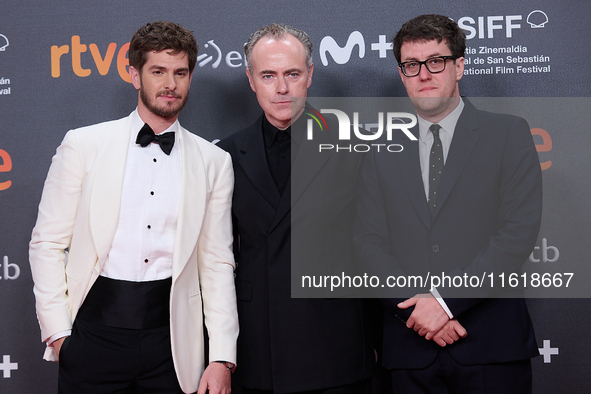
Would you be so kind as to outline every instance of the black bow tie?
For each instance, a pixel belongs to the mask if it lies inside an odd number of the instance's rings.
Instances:
[[[144,124],[144,125],[139,132],[136,141],[136,143],[144,147],[148,145],[153,142],[158,143],[165,154],[169,155],[174,145],[175,137],[175,132],[170,132],[158,135],[156,135],[148,124]]]

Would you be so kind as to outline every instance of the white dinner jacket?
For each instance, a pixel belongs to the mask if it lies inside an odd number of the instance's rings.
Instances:
[[[44,187],[37,221],[30,244],[30,258],[37,312],[43,341],[56,333],[70,329],[78,311],[90,289],[101,271],[114,236],[118,220],[124,172],[131,130],[131,116],[121,119],[69,131],[54,156]],[[195,392],[204,369],[203,316],[209,333],[209,361],[223,360],[235,363],[238,328],[233,271],[235,267],[232,251],[231,202],[233,187],[233,173],[230,155],[214,145],[179,126],[175,144],[181,149],[182,186],[173,258],[173,278],[170,302],[172,354],[181,388],[186,392]],[[44,358],[55,361],[57,357],[52,347],[47,347]]]

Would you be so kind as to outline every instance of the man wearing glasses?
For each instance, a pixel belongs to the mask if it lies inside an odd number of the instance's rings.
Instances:
[[[526,120],[513,116],[495,114],[478,110],[466,99],[460,97],[458,83],[464,71],[465,34],[452,19],[438,15],[423,15],[406,22],[393,40],[394,53],[399,64],[399,75],[418,114],[418,126],[413,129],[418,141],[403,141],[404,151],[396,154],[378,153],[368,154],[363,165],[359,190],[355,242],[359,261],[375,271],[398,275],[446,274],[450,276],[476,275],[485,272],[499,274],[519,271],[536,243],[541,218],[542,190],[540,164]],[[410,289],[408,297],[383,299],[386,311],[384,322],[383,364],[391,370],[394,393],[531,393],[531,369],[530,358],[538,354],[533,328],[524,300],[517,291],[506,298],[495,297],[494,288],[483,289],[477,294],[468,289],[452,293],[450,287]]]

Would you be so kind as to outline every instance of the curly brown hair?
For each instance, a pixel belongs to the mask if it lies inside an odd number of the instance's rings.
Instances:
[[[184,51],[188,56],[189,70],[191,74],[195,67],[198,50],[197,44],[192,32],[180,25],[172,22],[164,21],[157,21],[147,24],[139,28],[133,36],[130,42],[128,58],[129,57],[129,65],[140,71],[147,60],[147,53],[154,51],[159,52],[163,50],[169,50],[173,55]]]

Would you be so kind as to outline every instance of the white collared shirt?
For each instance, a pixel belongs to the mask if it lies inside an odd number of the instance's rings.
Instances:
[[[419,134],[419,156],[421,172],[426,198],[428,199],[429,195],[429,162],[430,152],[433,142],[433,134],[429,131],[429,127],[434,124],[418,116]],[[442,144],[444,159],[445,164],[452,140],[457,122],[464,108],[464,103],[461,97],[458,106],[448,115],[438,123],[441,127],[439,134]]]
[[[176,131],[175,144],[170,155],[166,155],[157,143],[152,143],[145,147],[135,143],[139,131],[144,124],[136,110],[132,114],[132,128],[123,182],[119,220],[110,251],[100,275],[115,279],[133,281],[149,281],[170,278],[172,274],[172,262],[181,189],[181,154],[178,142],[179,122],[175,121],[165,132]]]

